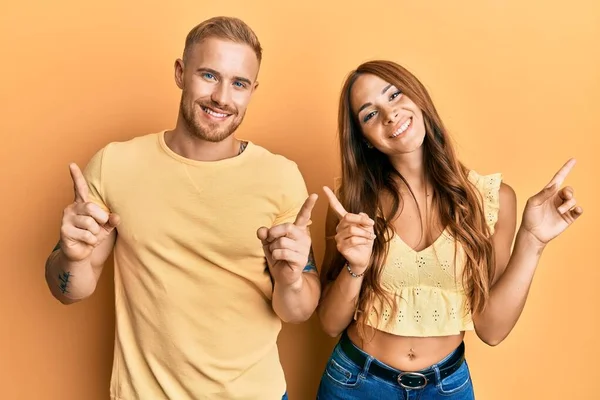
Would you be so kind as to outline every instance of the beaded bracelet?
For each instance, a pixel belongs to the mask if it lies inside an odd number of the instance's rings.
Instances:
[[[363,276],[365,272],[364,271],[360,274],[356,274],[351,270],[350,265],[347,261],[346,264],[346,268],[352,277],[357,278],[358,278]]]

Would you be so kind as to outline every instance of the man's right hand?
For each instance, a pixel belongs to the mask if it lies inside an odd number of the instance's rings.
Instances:
[[[94,249],[108,237],[120,221],[119,215],[112,213],[108,213],[95,204],[89,201],[89,188],[81,170],[76,164],[72,163],[69,167],[74,186],[74,202],[65,208],[63,215],[60,234],[60,247],[66,259],[72,262],[79,262],[88,260],[91,256]]]

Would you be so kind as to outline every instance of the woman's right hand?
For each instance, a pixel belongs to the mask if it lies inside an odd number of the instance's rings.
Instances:
[[[362,274],[369,266],[372,253],[373,243],[375,238],[374,229],[374,222],[367,214],[363,213],[356,214],[348,213],[339,201],[331,189],[324,187],[324,190],[328,198],[332,210],[337,214],[339,221],[336,230],[335,238],[338,251],[341,253],[349,264],[352,272],[358,275]]]

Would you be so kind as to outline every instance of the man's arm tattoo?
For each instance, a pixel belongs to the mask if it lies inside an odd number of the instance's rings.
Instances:
[[[69,281],[72,276],[73,275],[69,272],[65,272],[63,271],[59,276],[59,288],[62,294],[69,293],[68,289]]]
[[[316,264],[315,262],[313,250],[312,246],[311,246],[309,254],[307,263],[303,270],[303,272],[308,272],[313,271],[317,272]]]

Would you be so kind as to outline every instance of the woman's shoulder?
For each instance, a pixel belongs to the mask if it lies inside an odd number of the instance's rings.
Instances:
[[[468,179],[478,190],[482,197],[486,221],[492,229],[498,220],[500,215],[500,208],[510,210],[514,208],[516,204],[516,194],[514,190],[509,184],[505,182],[503,174],[499,172],[484,174],[474,170],[468,170]]]

